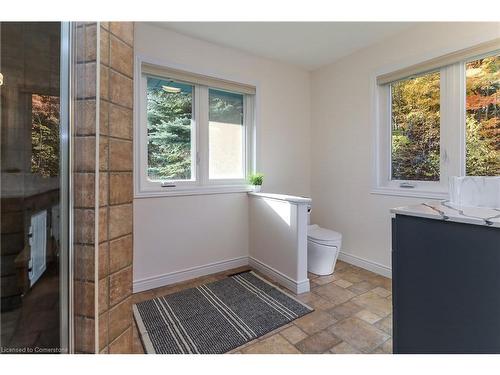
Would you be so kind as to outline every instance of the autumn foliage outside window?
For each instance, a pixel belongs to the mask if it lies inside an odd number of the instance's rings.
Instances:
[[[435,72],[413,78],[402,80],[391,84],[391,140],[392,144],[391,153],[392,164],[391,168],[393,180],[439,181],[440,173],[440,72]]]
[[[390,85],[391,94],[391,180],[440,181],[440,96],[440,72],[436,71],[397,81]],[[500,176],[500,55],[475,60],[465,64],[465,78],[466,87],[465,98],[465,149],[466,153],[465,166],[466,174],[472,176]],[[461,98],[455,93],[446,93],[453,96],[457,101]]]
[[[466,63],[466,170],[466,174],[473,176],[500,176],[500,56],[496,55]]]

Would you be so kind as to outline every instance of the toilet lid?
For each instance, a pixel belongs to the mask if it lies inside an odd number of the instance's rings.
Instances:
[[[313,225],[309,225],[308,228],[308,237],[314,240],[324,242],[336,242],[341,240],[342,236],[341,234],[332,230],[322,228],[315,224]]]

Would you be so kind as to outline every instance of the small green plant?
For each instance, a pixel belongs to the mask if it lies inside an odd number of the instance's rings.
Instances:
[[[249,176],[249,181],[251,185],[258,186],[262,185],[264,177],[265,176],[261,173],[254,173]]]

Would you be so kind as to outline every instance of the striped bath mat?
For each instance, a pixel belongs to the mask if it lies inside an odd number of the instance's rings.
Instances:
[[[310,307],[297,300],[266,281],[250,270],[218,281],[139,303],[133,306],[134,315],[147,353],[196,354],[206,354],[225,353],[292,321],[312,311]]]

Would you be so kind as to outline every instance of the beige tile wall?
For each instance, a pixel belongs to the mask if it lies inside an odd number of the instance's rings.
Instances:
[[[76,47],[77,65],[74,137],[74,230],[75,278],[74,286],[75,300],[75,352],[80,353],[132,353],[132,311],[131,307],[133,242],[132,237],[133,164],[132,155],[133,59],[133,23],[102,22],[98,23],[83,23],[76,25]],[[100,49],[100,63],[97,62],[97,43]],[[97,85],[97,66],[100,73],[100,85]],[[99,132],[97,128],[97,109],[99,113]],[[99,96],[95,91],[100,87]],[[99,160],[95,159],[98,150]],[[98,268],[96,284],[96,267]],[[96,198],[96,183],[98,194]]]
[[[74,289],[75,353],[95,353],[95,288],[95,255],[96,251],[95,230],[96,207],[95,186],[97,176],[96,169],[96,88],[97,72],[96,67],[97,23],[77,23],[75,27],[76,39],[75,43],[76,57],[76,72],[75,89],[76,95],[73,131],[73,141],[74,147],[73,162],[74,246]]]
[[[133,226],[132,205],[133,197],[132,174],[133,170],[132,147],[133,70],[133,23],[125,22],[101,23],[101,34],[100,43],[101,61],[100,65],[101,79],[99,163],[100,167],[99,190],[100,198],[99,221],[99,288],[98,309],[99,353],[132,353],[132,309],[131,305],[132,283],[132,257],[133,251],[132,230]]]

